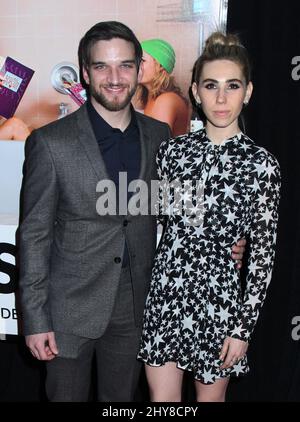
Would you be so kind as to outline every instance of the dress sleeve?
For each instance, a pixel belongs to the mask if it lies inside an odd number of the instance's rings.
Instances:
[[[266,292],[271,279],[275,253],[276,240],[278,216],[278,210],[280,195],[280,171],[279,164],[273,156],[268,155],[263,165],[256,165],[257,169],[253,185],[254,193],[253,197],[250,230],[249,234],[250,246],[250,253],[247,271],[246,288],[242,304],[238,311],[235,321],[236,322],[234,328],[231,332],[231,337],[246,341],[248,341],[253,331],[266,296]]]
[[[162,142],[157,153],[156,159],[158,179],[157,194],[157,199],[155,209],[158,220],[158,222],[164,226],[167,220],[167,212],[169,197],[169,190],[168,192],[169,181],[168,170],[170,170],[168,166],[168,150],[169,140],[167,140]]]

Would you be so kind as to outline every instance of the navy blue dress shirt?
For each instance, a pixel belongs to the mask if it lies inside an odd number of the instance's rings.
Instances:
[[[92,127],[104,161],[107,173],[111,180],[115,183],[118,196],[119,180],[119,172],[127,172],[127,188],[131,181],[139,178],[141,165],[141,150],[139,129],[133,108],[132,107],[131,120],[127,128],[122,132],[120,129],[111,127],[98,113],[93,106],[90,101],[87,101],[87,108]],[[129,257],[126,243],[125,245],[122,266],[124,267],[129,264]],[[128,201],[132,194],[127,193]]]

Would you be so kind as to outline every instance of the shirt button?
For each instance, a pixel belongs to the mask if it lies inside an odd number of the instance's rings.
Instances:
[[[119,257],[115,257],[114,260],[114,262],[118,264],[121,263],[121,258]]]

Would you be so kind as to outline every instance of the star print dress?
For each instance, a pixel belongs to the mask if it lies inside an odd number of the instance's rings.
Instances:
[[[231,368],[221,370],[219,356],[224,340],[228,336],[248,342],[253,331],[269,285],[274,260],[280,189],[280,169],[277,161],[270,153],[242,133],[223,141],[220,146],[212,144],[203,130],[162,142],[157,156],[158,174],[161,182],[160,199],[160,213],[164,215],[164,231],[156,253],[151,282],[145,310],[142,337],[138,358],[152,366],[161,366],[168,362],[175,362],[179,368],[193,372],[194,378],[205,384],[211,384],[221,377],[245,375],[249,370],[246,356]],[[231,247],[242,237],[247,237],[250,252],[247,268],[246,286],[242,290],[239,272],[231,256]]]

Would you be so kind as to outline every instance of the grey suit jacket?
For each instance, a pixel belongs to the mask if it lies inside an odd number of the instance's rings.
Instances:
[[[150,215],[122,216],[100,216],[96,210],[96,202],[100,195],[96,191],[96,186],[99,181],[109,178],[87,114],[86,106],[82,106],[78,111],[56,122],[50,124],[33,132],[26,142],[23,185],[22,216],[20,226],[20,292],[24,332],[25,335],[51,331],[57,331],[87,338],[96,338],[102,335],[108,323],[111,314],[119,280],[125,239],[128,245],[133,284],[136,323],[141,325],[145,300],[148,289],[156,243],[156,218]],[[167,125],[137,113],[141,146],[141,171],[140,178],[150,185],[150,179],[157,179],[155,157],[158,148],[161,141],[171,136]]]

